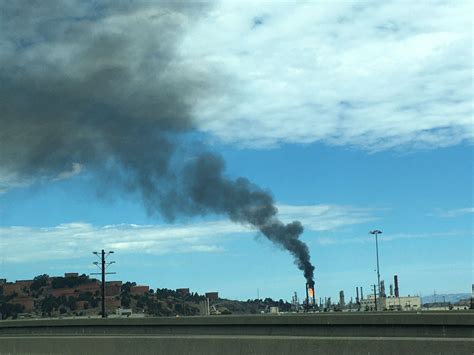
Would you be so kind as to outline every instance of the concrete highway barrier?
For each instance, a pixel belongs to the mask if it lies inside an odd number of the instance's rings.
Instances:
[[[0,354],[273,354],[474,354],[474,312],[418,313],[401,313],[337,313],[270,315],[161,318],[21,320],[0,322]]]

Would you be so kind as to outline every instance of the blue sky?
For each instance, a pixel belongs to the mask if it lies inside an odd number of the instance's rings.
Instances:
[[[263,3],[238,5],[219,1],[197,16],[187,10],[167,9],[166,28],[180,28],[169,71],[159,77],[170,85],[183,76],[203,90],[193,95],[192,114],[194,125],[189,144],[204,145],[225,158],[229,178],[243,176],[272,193],[283,221],[300,220],[306,230],[300,238],[308,245],[315,268],[316,297],[335,296],[344,289],[347,297],[355,296],[355,286],[363,286],[366,294],[375,281],[375,244],[369,230],[382,229],[379,246],[381,274],[387,285],[399,274],[401,294],[469,292],[473,277],[473,223],[472,34],[469,2],[421,4],[326,2],[272,5]],[[110,187],[96,159],[87,160],[64,144],[61,165],[25,169],[25,143],[4,117],[5,137],[0,172],[0,276],[10,280],[30,278],[42,272],[57,276],[65,272],[94,272],[92,250],[114,249],[116,278],[166,288],[189,287],[197,292],[218,291],[223,297],[243,299],[261,297],[290,299],[294,290],[303,295],[305,279],[287,252],[278,248],[251,228],[227,221],[224,216],[181,217],[170,225],[158,214],[148,215],[139,195]],[[52,62],[60,76],[80,78],[108,61],[130,68],[137,78],[146,78],[147,85],[119,82],[129,92],[140,90],[153,99],[157,89],[151,81],[154,62],[147,63],[146,73],[135,67],[138,57],[147,59],[160,49],[141,39],[164,26],[151,20],[164,11],[162,6],[139,3],[131,14],[110,3],[92,25],[92,34],[79,31],[73,42],[64,41],[68,29],[74,33],[84,20],[71,19],[70,13],[92,16],[98,9],[70,1],[55,15],[41,8],[19,32],[17,22],[7,22],[1,59],[13,68],[12,57],[26,79],[39,73],[46,78]],[[132,37],[132,49],[118,59],[89,60],[88,39],[112,34]],[[48,117],[37,112],[37,122],[24,118],[22,129],[38,137],[45,134],[40,123]],[[116,101],[116,95],[82,96],[97,105]],[[122,111],[135,110],[130,119],[139,120],[137,106],[123,104]],[[80,68],[70,60],[78,52],[87,64]],[[10,112],[22,122],[22,112],[12,104]],[[33,44],[19,50],[13,44],[22,40]],[[72,113],[59,107],[66,123]]]

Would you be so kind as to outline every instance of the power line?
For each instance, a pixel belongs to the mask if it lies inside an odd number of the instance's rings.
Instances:
[[[102,249],[99,257],[99,252],[93,252],[100,260],[100,266],[98,261],[92,263],[97,266],[102,271],[99,273],[91,273],[91,275],[101,275],[101,315],[103,319],[107,317],[106,311],[105,298],[106,294],[105,281],[105,274],[117,274],[114,272],[106,272],[107,267],[116,262],[114,261],[105,262],[109,255],[115,253],[112,251],[107,252]]]

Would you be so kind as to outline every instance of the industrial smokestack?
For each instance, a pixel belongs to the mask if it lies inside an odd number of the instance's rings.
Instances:
[[[345,306],[345,301],[344,292],[342,289],[339,293],[339,305],[341,308]]]
[[[306,302],[309,308],[310,304],[314,307],[316,306],[315,296],[314,283],[314,282],[311,283],[307,282],[306,285]]]
[[[390,291],[390,296],[393,297],[393,286],[391,283],[389,287]]]
[[[356,302],[358,305],[359,301],[359,287],[356,287]]]
[[[361,296],[361,300],[363,300],[364,299],[363,294],[363,289],[364,288],[360,287]]]
[[[394,275],[394,289],[395,297],[397,297],[398,299],[399,295],[398,278],[398,276],[396,275]]]
[[[306,306],[308,309],[309,305],[309,293],[308,284],[307,282],[305,287],[306,291]]]
[[[380,293],[382,297],[386,297],[385,288],[384,280],[382,280],[380,284]]]

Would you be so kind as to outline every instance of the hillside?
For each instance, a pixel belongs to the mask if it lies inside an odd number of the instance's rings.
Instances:
[[[51,277],[47,275],[40,275],[31,280],[21,280],[13,283],[4,281],[0,286],[0,319],[23,317],[93,316],[101,314],[101,285],[99,281],[84,274],[69,273],[62,277]],[[129,309],[135,314],[154,316],[190,316],[207,314],[207,307],[206,296],[191,292],[187,289],[174,290],[163,288],[151,289],[147,286],[138,285],[134,282],[108,281],[105,285],[106,310],[108,314],[115,314],[118,309]],[[287,311],[291,310],[291,305],[283,300],[275,301],[271,299],[241,301],[220,299],[215,292],[209,303],[209,310],[211,314],[252,314],[269,311],[270,307],[278,306],[281,311]]]

